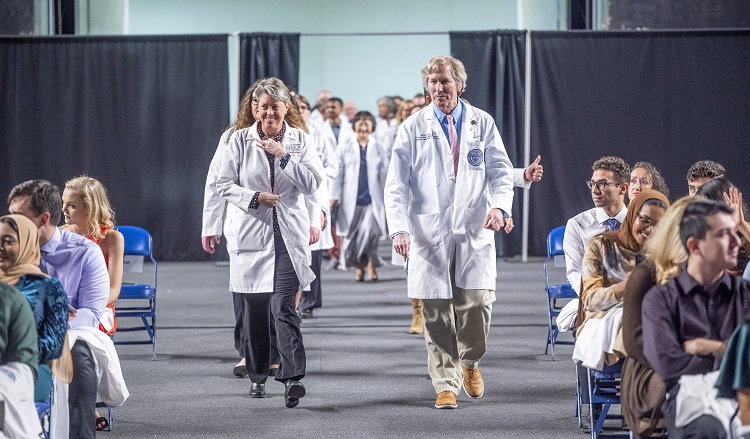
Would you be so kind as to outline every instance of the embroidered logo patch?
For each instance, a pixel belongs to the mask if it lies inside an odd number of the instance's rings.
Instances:
[[[419,141],[434,140],[438,140],[439,138],[437,134],[435,133],[431,133],[427,134],[419,134],[416,136],[416,140]]]
[[[480,149],[476,148],[468,151],[467,157],[469,164],[476,167],[482,164],[484,159],[483,157],[483,153]]]
[[[285,148],[290,154],[298,154],[302,152],[302,144],[300,143],[293,143],[286,145]]]

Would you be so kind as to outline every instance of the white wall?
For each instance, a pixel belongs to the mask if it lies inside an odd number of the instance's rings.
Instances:
[[[450,52],[449,31],[519,29],[521,21],[538,29],[558,29],[557,11],[560,0],[475,0],[471,2],[444,0],[278,0],[269,2],[234,0],[121,0],[125,2],[124,34],[179,34],[253,32],[302,32],[300,47],[300,92],[312,101],[319,90],[325,88],[345,100],[353,100],[360,108],[375,112],[377,97],[396,94],[409,97],[421,91],[420,69],[431,56]],[[95,20],[106,22],[107,16],[98,16],[92,7],[90,27],[101,33],[118,33],[113,24],[95,25]],[[351,33],[407,33],[399,36],[351,35],[311,35],[320,33],[331,34]],[[438,33],[431,35],[408,35],[408,33]],[[229,80],[235,81],[235,73],[232,69]],[[107,32],[108,27],[116,31]]]

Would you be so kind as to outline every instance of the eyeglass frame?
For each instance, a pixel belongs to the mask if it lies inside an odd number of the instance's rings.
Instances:
[[[589,180],[585,182],[589,190],[594,190],[594,186],[595,187],[600,191],[601,191],[605,190],[607,186],[614,185],[618,185],[626,184],[621,182],[598,181]]]

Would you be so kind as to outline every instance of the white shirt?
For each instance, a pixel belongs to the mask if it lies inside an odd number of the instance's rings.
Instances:
[[[573,289],[580,295],[582,261],[587,245],[592,238],[607,231],[606,221],[610,218],[602,208],[596,207],[583,212],[568,220],[565,231],[563,246],[565,254],[567,278]],[[625,206],[614,218],[621,223],[624,221],[627,214],[627,208]]]

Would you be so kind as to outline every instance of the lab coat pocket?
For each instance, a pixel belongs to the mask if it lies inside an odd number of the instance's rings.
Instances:
[[[455,205],[454,210],[453,232],[457,240],[476,241],[482,241],[492,239],[493,232],[483,227],[486,216],[488,211],[488,207],[466,207]]]
[[[412,233],[413,239],[415,243],[421,246],[428,246],[432,247],[440,245],[440,222],[438,213],[433,214],[421,214],[413,216]]]
[[[232,216],[226,235],[228,240],[233,238],[236,243],[235,251],[252,251],[265,250],[272,237],[272,210],[261,206],[258,211],[253,214],[242,212]]]

